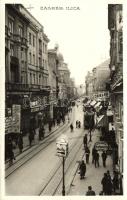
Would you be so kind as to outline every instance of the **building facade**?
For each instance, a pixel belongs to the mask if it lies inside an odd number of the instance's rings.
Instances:
[[[48,66],[48,54],[47,47],[49,40],[44,32],[43,27],[21,4],[7,4],[5,8],[5,52],[5,56],[6,88],[6,117],[8,117],[8,110],[11,111],[14,104],[21,106],[21,128],[23,132],[28,132],[30,127],[31,121],[34,121],[33,126],[38,126],[38,113],[42,112],[43,117],[44,121],[48,120],[50,111],[49,97],[50,91],[49,81]]]
[[[122,175],[123,171],[123,23],[122,8],[122,4],[109,4],[108,7],[108,28],[110,32],[110,65],[109,63],[110,71],[110,80],[109,84],[110,84],[111,103],[113,108],[114,116],[114,121],[116,129],[116,141],[118,145],[118,161],[117,165]]]

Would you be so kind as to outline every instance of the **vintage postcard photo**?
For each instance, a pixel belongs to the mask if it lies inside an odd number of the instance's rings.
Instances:
[[[125,172],[124,163],[124,133],[123,112],[124,108],[123,95],[123,59],[124,1],[116,1],[97,0],[93,1],[73,0],[58,0],[50,1],[43,0],[41,1],[7,1],[2,1],[1,6],[3,14],[3,25],[4,54],[2,70],[5,77],[3,97],[4,104],[2,120],[4,119],[4,125],[2,131],[2,151],[1,156],[2,164],[1,187],[3,198],[23,197],[56,196],[54,197],[67,196],[72,197],[81,196],[87,199],[87,196],[97,196],[124,197],[125,193],[124,176]]]

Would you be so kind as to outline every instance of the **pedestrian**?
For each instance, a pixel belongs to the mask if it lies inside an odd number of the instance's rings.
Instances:
[[[95,169],[98,165],[99,168],[99,155],[98,151],[96,151],[95,156]]]
[[[81,128],[81,122],[79,120],[78,124],[78,128]]]
[[[18,145],[20,153],[22,153],[23,145],[23,143],[22,132],[19,134],[18,141]]]
[[[107,195],[112,195],[113,186],[111,176],[109,170],[107,170],[107,186],[108,184],[107,191]]]
[[[95,163],[95,158],[96,150],[95,145],[92,150],[92,163]]]
[[[87,164],[89,164],[89,159],[90,151],[87,145],[85,148],[86,161]]]
[[[71,132],[73,132],[73,126],[72,122],[70,126]]]
[[[78,128],[78,120],[76,120],[76,128]]]
[[[107,155],[104,150],[101,156],[102,156],[103,167],[106,167],[106,163]]]
[[[82,160],[80,166],[79,165],[80,175],[80,179],[84,179],[86,172],[86,163],[85,165],[84,160]]]
[[[88,142],[87,135],[86,133],[83,139],[84,148],[84,150],[87,145],[87,140]]]
[[[88,191],[86,192],[86,196],[95,196],[96,195],[95,191],[92,190],[92,186],[88,186]]]
[[[108,189],[108,185],[107,182],[108,184],[107,177],[107,173],[104,173],[104,175],[101,181],[103,194],[106,195],[107,195],[108,191],[107,193]]]
[[[41,139],[44,138],[45,131],[44,126],[44,124],[42,123],[39,129],[39,140],[43,140]]]
[[[33,139],[34,141],[34,136],[35,132],[34,134],[34,129],[31,128],[29,134],[29,145],[31,148],[32,142]]]
[[[8,138],[8,143],[7,147],[8,151],[9,163],[10,167],[13,163],[13,160],[15,160],[15,158],[13,150],[13,146],[11,137]]]
[[[118,172],[116,171],[114,171],[114,175],[112,181],[113,184],[113,188],[114,194],[118,188],[119,190],[119,181]]]

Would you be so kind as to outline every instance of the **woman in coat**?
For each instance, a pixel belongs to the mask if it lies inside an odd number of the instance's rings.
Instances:
[[[86,171],[86,163],[85,165],[84,160],[82,160],[80,166],[79,165],[80,175],[80,179],[84,179]]]

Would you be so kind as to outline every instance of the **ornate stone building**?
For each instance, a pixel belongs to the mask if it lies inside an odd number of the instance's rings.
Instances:
[[[49,84],[48,63],[48,54],[47,47],[49,40],[44,32],[43,27],[21,4],[6,4],[5,9],[5,56],[6,88],[6,115],[8,118],[8,110],[12,110],[13,103],[21,106],[21,129],[25,132],[29,131],[31,118],[35,123],[31,124],[37,126],[38,124],[38,114],[41,110],[44,120],[48,119],[50,110],[49,99],[50,88]]]
[[[108,7],[108,28],[110,32],[110,65],[109,63],[110,71],[110,80],[109,85],[110,85],[111,103],[113,107],[114,115],[114,121],[116,129],[116,141],[118,145],[118,151],[119,155],[118,164],[119,170],[122,174],[123,170],[123,19],[122,12],[123,14],[122,8],[122,4],[109,4]]]

